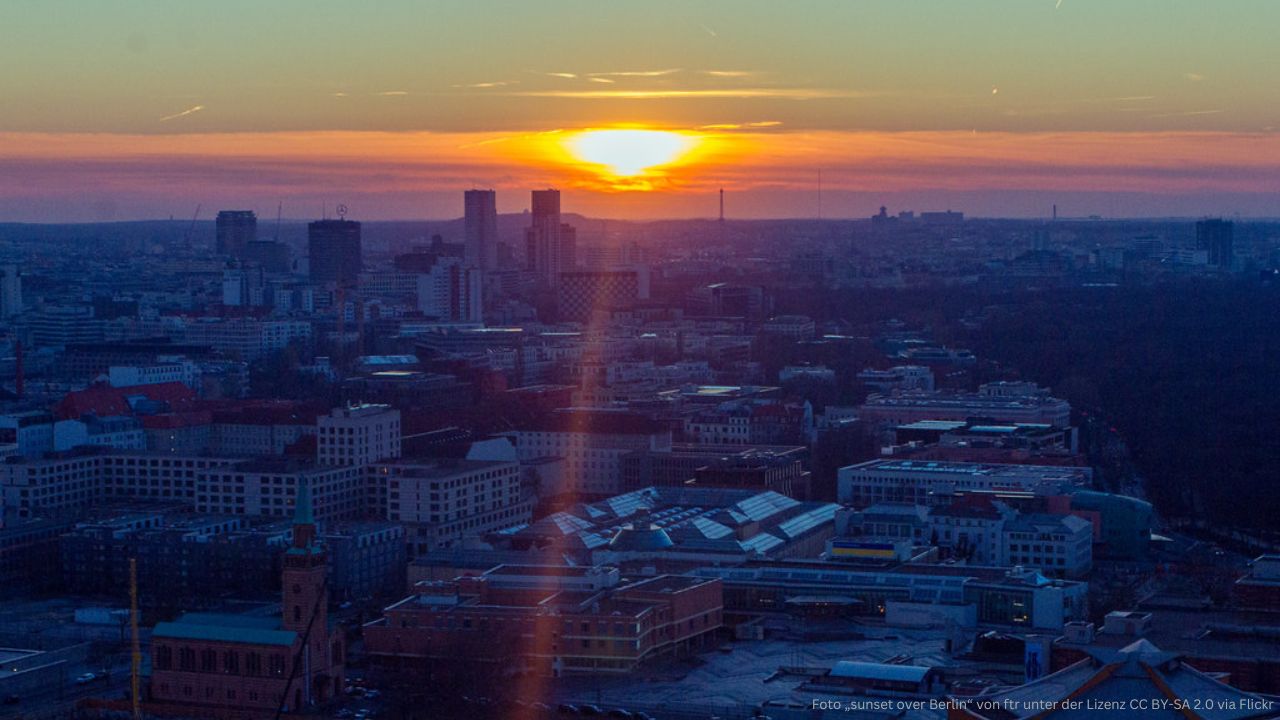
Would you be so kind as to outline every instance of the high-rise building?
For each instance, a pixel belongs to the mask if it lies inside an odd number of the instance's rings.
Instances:
[[[1196,222],[1196,250],[1207,252],[1208,264],[1217,267],[1230,268],[1233,260],[1233,222],[1217,219],[1207,219]]]
[[[317,283],[335,282],[341,285],[355,285],[362,266],[361,235],[361,223],[343,219],[314,221],[308,225],[310,279]]]
[[[465,191],[464,198],[465,257],[467,264],[485,271],[497,269],[497,226],[496,193],[492,190],[473,189]]]
[[[549,286],[556,286],[560,272],[574,269],[576,262],[576,230],[570,225],[561,222],[559,191],[554,189],[532,191],[532,222],[526,233],[527,255],[527,268],[535,273],[542,284]]]
[[[256,241],[257,231],[257,222],[255,212],[246,210],[225,210],[219,212],[216,219],[216,251],[218,255],[240,257],[250,242]]]
[[[6,265],[0,275],[0,318],[8,318],[21,313],[24,309],[20,274],[17,265]]]

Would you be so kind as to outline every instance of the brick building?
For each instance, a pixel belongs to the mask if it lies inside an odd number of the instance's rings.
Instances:
[[[309,490],[306,482],[300,484],[295,510],[292,546],[285,552],[282,576],[283,617],[205,613],[188,613],[175,621],[158,623],[152,634],[151,710],[162,715],[182,711],[217,717],[253,718],[273,716],[278,709],[297,712],[325,704],[341,693],[344,675],[345,648],[342,633],[329,625],[327,614],[328,590],[325,547],[317,538]]]

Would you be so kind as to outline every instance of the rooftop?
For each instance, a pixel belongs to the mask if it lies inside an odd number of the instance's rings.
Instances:
[[[208,613],[188,613],[174,621],[157,623],[152,633],[153,637],[202,640],[243,644],[292,646],[297,636],[296,632],[280,629],[280,619],[254,616]]]

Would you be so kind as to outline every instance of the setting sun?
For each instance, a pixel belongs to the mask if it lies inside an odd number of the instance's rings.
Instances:
[[[642,174],[646,169],[668,164],[678,159],[694,145],[696,140],[690,136],[668,131],[637,129],[584,130],[568,139],[567,146],[574,156],[585,162],[603,166],[619,177],[631,177]]]

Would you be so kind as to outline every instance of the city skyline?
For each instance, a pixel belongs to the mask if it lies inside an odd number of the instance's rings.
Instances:
[[[1142,3],[1109,4],[1048,0],[1034,3],[810,3],[804,12],[782,13],[769,4],[654,5],[604,10],[566,2],[543,8],[386,5],[375,12],[332,3],[315,7],[281,3],[268,10],[233,3],[169,14],[147,1],[84,11],[83,29],[57,24],[57,5],[0,9],[0,20],[17,31],[0,56],[36,69],[0,79],[0,95],[13,100],[0,128],[0,221],[100,221],[188,216],[195,205],[256,208],[264,217],[279,202],[291,217],[318,217],[323,204],[345,203],[362,220],[462,217],[455,191],[470,186],[496,189],[499,213],[522,211],[528,188],[559,186],[569,207],[591,216],[626,219],[715,217],[717,189],[726,188],[730,218],[817,217],[839,217],[862,217],[879,206],[964,210],[974,216],[1046,217],[1053,202],[1071,216],[1280,215],[1273,193],[1259,192],[1280,180],[1280,142],[1272,109],[1280,98],[1261,72],[1270,52],[1266,31],[1280,10],[1264,2],[1239,2],[1223,8]],[[590,129],[662,129],[690,142],[672,162],[647,170],[638,182],[619,183],[581,152],[565,152],[576,132]],[[619,27],[644,43],[618,42]]]

